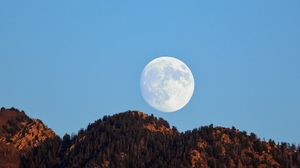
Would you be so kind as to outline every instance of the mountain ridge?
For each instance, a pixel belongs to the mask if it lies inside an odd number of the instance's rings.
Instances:
[[[60,167],[64,168],[71,167],[98,167],[102,168],[109,167],[205,167],[203,168],[215,167],[219,168],[236,167],[240,168],[247,167],[252,167],[265,168],[269,167],[280,168],[300,168],[300,147],[286,143],[277,144],[272,140],[267,141],[261,140],[253,133],[248,134],[235,128],[214,127],[213,125],[206,126],[183,132],[179,132],[174,126],[170,127],[169,123],[163,119],[137,111],[128,111],[108,116],[106,116],[91,123],[84,129],[79,130],[75,136],[71,136],[66,134],[61,138],[57,136],[52,136],[43,140],[36,146],[25,152],[21,153],[20,162],[20,167]]]

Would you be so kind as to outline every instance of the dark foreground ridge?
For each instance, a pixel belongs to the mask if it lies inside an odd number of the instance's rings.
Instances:
[[[270,139],[268,142],[260,140],[253,132],[249,136],[245,131],[240,131],[234,128],[213,127],[213,125],[203,127],[182,133],[177,131],[175,127],[170,128],[168,122],[162,119],[141,112],[133,111],[129,111],[111,116],[106,116],[88,125],[86,129],[81,129],[76,135],[71,137],[66,133],[62,139],[56,136],[52,130],[48,128],[39,120],[33,120],[26,116],[25,113],[13,108],[7,109],[2,108],[0,114],[0,167],[49,168],[120,168],[124,167],[133,168],[154,167],[161,168],[187,168],[191,167],[216,168],[274,168],[300,168],[300,148],[286,143],[277,144]]]

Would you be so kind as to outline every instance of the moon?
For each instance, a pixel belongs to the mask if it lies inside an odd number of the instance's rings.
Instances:
[[[164,112],[174,112],[179,110],[185,106],[190,100],[193,94],[194,90],[194,78],[192,73],[188,66],[184,63],[178,59],[173,57],[163,56],[164,57],[159,57],[153,60],[146,65],[142,72],[140,84],[142,95],[146,102],[151,106],[157,110]]]

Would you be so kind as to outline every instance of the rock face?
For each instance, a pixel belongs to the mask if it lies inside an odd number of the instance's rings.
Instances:
[[[24,153],[39,145],[42,142],[49,138],[55,137],[56,135],[53,131],[45,126],[40,120],[34,119],[30,119],[25,113],[13,108],[9,109],[1,108],[0,113],[0,167],[20,167],[20,154]]]

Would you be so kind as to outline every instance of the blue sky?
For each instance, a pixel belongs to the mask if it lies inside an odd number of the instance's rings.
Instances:
[[[300,1],[296,0],[278,1],[274,0],[256,1],[178,1],[174,0],[156,1],[71,1],[11,1],[0,1],[0,106],[9,107],[13,106],[26,111],[29,116],[39,118],[59,134],[76,132],[91,122],[103,116],[132,109],[136,109],[162,117],[182,131],[205,125],[211,124],[229,127],[234,126],[238,129],[256,133],[262,138],[271,138],[277,141],[286,141],[292,143],[300,143],[299,125],[300,111]],[[185,62],[193,72],[195,80],[195,92],[189,104],[181,110],[172,114],[158,112],[145,103],[140,93],[139,80],[144,66],[153,59],[163,55],[173,56]]]

